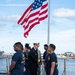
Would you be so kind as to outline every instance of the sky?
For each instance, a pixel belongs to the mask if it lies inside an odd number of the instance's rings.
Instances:
[[[24,43],[29,43],[32,48],[34,42],[39,43],[40,43],[40,45],[39,49],[42,53],[44,52],[43,45],[47,43],[47,38],[48,34],[47,36],[48,30],[48,19],[47,19],[43,21],[38,25],[33,28],[30,33],[28,37],[29,38],[24,38],[23,33],[24,33],[24,29],[22,28],[23,27],[17,24],[18,19],[22,16],[23,13],[27,8],[34,0],[0,0],[0,50],[2,50],[6,53],[14,53],[13,46],[15,42],[20,42],[24,45],[26,44]],[[71,1],[72,0],[50,0],[50,43],[52,43],[56,45],[56,50],[54,51],[58,54],[63,54],[63,53],[68,51],[71,52],[75,53],[75,0]]]

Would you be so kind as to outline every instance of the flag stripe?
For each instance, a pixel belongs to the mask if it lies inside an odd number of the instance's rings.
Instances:
[[[47,0],[39,0],[41,1],[35,0],[28,8],[24,13],[20,19],[19,18],[18,24],[22,25],[25,31],[24,36],[27,37],[32,28],[36,25],[40,23],[40,21],[41,21],[47,18],[48,16],[48,4]]]
[[[32,3],[24,13],[20,19],[18,20],[18,24],[22,24],[19,22],[22,22],[30,11],[31,11],[32,5]]]
[[[43,9],[41,7],[42,10],[39,12],[41,13],[46,10],[48,10],[48,6]]]
[[[48,3],[44,4],[43,5],[41,8],[41,10],[47,7],[48,6]],[[48,9],[49,8],[47,8],[47,9]]]
[[[43,11],[45,12],[40,13],[39,19],[47,15],[48,15],[48,10]],[[44,13],[45,13],[45,14],[44,15]]]
[[[34,23],[38,22],[39,24],[39,21],[37,20],[33,21],[35,22],[30,23],[28,27],[25,31],[28,31],[31,26],[35,24]]]
[[[37,15],[35,16],[34,16],[28,19],[29,20],[22,25],[24,26],[25,25],[26,27],[29,21],[34,19],[38,17],[38,15]]]
[[[44,2],[41,8],[41,9],[39,16],[39,20],[41,21],[47,18],[48,16],[48,2],[46,2],[48,1]]]
[[[38,20],[39,22],[39,16],[40,8],[36,10],[38,11],[33,13],[31,11],[32,14],[28,17],[27,22],[24,23],[24,30],[26,30],[30,24],[33,24],[35,20]]]
[[[40,15],[44,14],[48,12],[48,9],[45,10],[38,15]]]
[[[38,10],[37,12],[30,14],[28,18],[24,18],[26,19],[21,23],[23,26],[24,22],[27,22],[29,18],[30,18],[37,15],[39,12]]]
[[[39,22],[35,22],[34,24],[29,27],[28,31],[25,31],[24,35],[26,38],[26,34],[27,36],[28,34],[35,25],[39,24]]]
[[[40,22],[41,21],[47,18],[48,16],[49,15],[45,15],[45,16],[40,18]]]
[[[35,21],[36,20],[38,20],[38,18],[34,18],[36,19],[30,20],[26,26],[24,24],[24,29],[27,29],[29,25]]]

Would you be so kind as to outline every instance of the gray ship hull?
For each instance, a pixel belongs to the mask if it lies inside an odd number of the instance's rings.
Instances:
[[[4,52],[5,51],[0,51],[0,56],[2,56]]]

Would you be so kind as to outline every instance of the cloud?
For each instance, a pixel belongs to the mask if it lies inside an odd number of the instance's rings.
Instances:
[[[75,19],[75,9],[70,9],[62,8],[58,8],[60,9],[56,9],[53,11],[53,15],[56,17],[61,18],[74,19]]]
[[[0,28],[1,28],[7,25],[4,23],[0,23]]]
[[[1,43],[0,47],[1,46],[4,46],[4,50],[7,54],[8,51],[9,53],[13,52],[13,44],[18,41],[22,42],[24,46],[26,42],[27,43],[30,43],[31,46],[33,46],[33,43],[36,42],[40,42],[40,46],[39,49],[43,54],[44,51],[43,46],[46,42],[47,44],[47,34],[45,34],[43,30],[41,30],[37,32],[36,30],[32,30],[30,33],[30,34],[27,39],[23,37],[23,33],[19,34],[14,33],[17,35],[12,34],[7,36],[3,35],[6,37],[2,37],[0,41]],[[72,37],[75,36],[75,29],[73,29],[71,30],[62,31],[60,32],[50,33],[50,43],[52,43],[56,45],[56,53],[63,53],[69,51],[74,52],[75,54],[75,49],[74,51],[75,47],[75,38]],[[7,43],[8,41],[8,45]],[[9,47],[10,45],[10,49]],[[34,31],[36,32],[33,32]]]
[[[20,15],[9,15],[9,16],[0,16],[0,32],[4,34],[6,32],[6,34],[9,34],[10,33],[11,35],[12,31],[13,31],[13,33],[17,32],[15,31],[16,29],[19,30],[21,26],[19,26],[17,24],[18,19],[20,18]],[[22,29],[24,29],[22,28]],[[14,30],[14,31],[13,30]],[[15,31],[15,32],[14,32]],[[20,33],[20,32],[19,33]]]
[[[28,6],[30,4],[0,4],[0,6],[4,7],[5,6],[15,6],[13,7],[18,6]]]
[[[3,32],[5,27],[6,27],[7,24],[0,22],[0,32]]]
[[[63,38],[61,37],[66,38],[67,41],[67,38],[72,39],[73,37],[74,35],[75,37],[75,29],[70,29],[72,30],[68,30],[55,33],[52,33],[53,37],[56,37]]]
[[[20,15],[11,15],[9,16],[0,16],[0,22],[17,22],[17,21],[20,17]]]
[[[75,33],[75,29],[70,29],[72,30],[67,30],[53,33],[51,33],[50,38],[51,36],[50,40],[52,40],[50,42],[55,44],[57,48],[56,51],[56,53],[63,53],[67,51],[71,51],[75,53],[74,51],[75,47],[74,44],[75,46],[75,37],[74,39]]]
[[[46,43],[47,39],[47,37],[43,30],[37,31],[39,30],[35,31],[37,30],[33,30],[37,28],[34,28],[30,33],[28,37],[28,38],[23,37],[23,32],[25,31],[22,32],[21,30],[17,30],[13,35],[13,33],[9,35],[9,34],[4,35],[0,37],[1,40],[0,41],[1,42],[0,46],[4,47],[4,49],[2,49],[6,52],[4,53],[12,53],[13,51],[13,45],[14,43],[19,41],[23,43],[24,46],[26,42],[27,43],[30,43],[31,46],[33,46],[33,43],[38,42],[36,43],[40,42],[40,47],[39,48],[43,54],[44,49],[43,48],[43,44]],[[21,31],[21,34],[18,34],[19,31]],[[15,31],[14,29],[13,31]],[[7,43],[8,41],[8,45]],[[10,49],[9,47],[10,45]],[[33,32],[34,31],[36,32]],[[44,34],[43,35],[43,33],[44,33]],[[11,37],[10,38],[10,36],[11,36]],[[35,36],[35,37],[34,38],[34,36]]]

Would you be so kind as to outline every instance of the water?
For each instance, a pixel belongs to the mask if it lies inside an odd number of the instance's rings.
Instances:
[[[66,62],[66,75],[75,75],[75,59],[67,59]],[[59,75],[63,75],[61,74],[65,75],[63,74],[64,70],[64,59],[58,59],[58,65]]]
[[[5,58],[1,59],[0,60],[0,73],[7,73],[7,65],[9,66],[11,62],[11,61],[10,57],[8,60]],[[7,64],[7,63],[8,63],[9,64]]]
[[[66,75],[75,75],[75,59],[67,59],[66,62]],[[6,59],[0,59],[0,73],[6,73],[7,72],[6,63]],[[65,75],[63,74],[64,70],[64,59],[58,59],[58,65],[59,75],[63,75],[61,74]]]
[[[6,59],[0,59],[0,73],[4,73],[2,72],[6,73],[7,72],[6,67]]]

